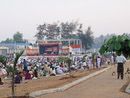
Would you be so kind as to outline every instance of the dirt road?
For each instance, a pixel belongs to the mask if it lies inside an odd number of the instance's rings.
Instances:
[[[54,93],[45,95],[38,96],[37,98],[130,98],[130,95],[120,91],[120,90],[122,87],[126,82],[128,78],[127,79],[128,75],[130,78],[130,75],[126,74],[124,80],[119,79],[118,80],[116,75],[112,76],[112,72],[115,71],[116,71],[116,67],[112,67],[112,68],[108,70],[108,71],[101,74],[92,78],[81,83],[65,91],[61,92]]]

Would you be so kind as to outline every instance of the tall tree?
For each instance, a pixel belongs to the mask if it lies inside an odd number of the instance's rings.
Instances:
[[[87,32],[86,30],[85,35],[87,43],[85,45],[85,49],[90,49],[91,48],[94,41],[93,42],[94,38],[92,30],[91,32],[91,27],[88,27]]]
[[[61,23],[61,27],[62,37],[68,39],[69,38],[73,38],[77,36],[76,34],[79,33],[82,28],[82,25],[81,27],[82,24],[79,24],[78,21],[71,21],[73,22],[68,22],[64,23],[64,22]]]
[[[94,40],[93,32],[91,31],[91,27],[87,27],[89,28],[85,31],[85,34],[81,32],[81,33],[78,34],[80,39],[82,40],[82,45],[85,50],[90,49],[92,47]]]
[[[19,32],[16,32],[13,36],[13,41],[15,41],[16,43],[20,43],[27,42],[23,40],[23,34]]]
[[[35,36],[38,40],[41,40],[45,38],[46,37],[48,39],[54,39],[58,36],[61,35],[61,37],[66,39],[71,38],[76,38],[77,37],[76,33],[77,35],[77,32],[81,31],[82,26],[80,26],[82,25],[77,22],[79,21],[74,21],[70,22],[63,22],[59,23],[61,22],[56,22],[52,24],[44,23],[43,25],[39,25],[37,28],[38,31]]]
[[[58,22],[56,22],[52,24],[44,23],[43,25],[39,25],[37,28],[38,31],[35,36],[38,40],[41,40],[45,38],[52,39],[54,39],[55,36],[58,36],[60,31],[59,32],[60,29],[58,25]]]
[[[47,39],[55,39],[55,35],[56,36],[60,35],[60,38],[69,39],[73,38],[78,39],[78,38],[82,40],[82,45],[85,50],[86,48],[86,50],[91,48],[93,43],[94,38],[93,36],[93,32],[91,31],[91,27],[88,27],[88,28],[85,32],[84,34],[83,31],[82,24],[78,23],[78,21],[73,21],[71,22],[63,22],[59,23],[59,22],[51,24],[44,23],[43,25],[39,25],[37,29],[38,31],[38,33],[36,33],[35,38],[36,36],[38,40],[42,40],[44,39],[45,41],[45,37]]]

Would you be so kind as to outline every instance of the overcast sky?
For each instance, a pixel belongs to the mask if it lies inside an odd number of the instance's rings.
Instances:
[[[102,34],[105,35],[108,33],[111,34],[111,33],[120,34],[125,33],[130,33],[130,0],[0,0],[0,41],[5,40],[8,36],[8,38],[12,38],[13,34],[19,31],[23,33],[23,37],[26,39],[35,39],[34,36],[35,35],[37,31],[36,29],[39,24],[43,24],[44,22],[51,23],[58,21],[65,22],[67,21],[72,22],[70,21],[75,20],[79,19],[79,23],[83,23],[84,28],[86,28],[89,26],[91,26],[94,33],[95,38],[96,37]]]

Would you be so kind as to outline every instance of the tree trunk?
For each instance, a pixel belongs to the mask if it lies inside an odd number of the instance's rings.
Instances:
[[[70,69],[71,65],[71,59],[68,64],[69,70],[69,76],[72,77],[73,77],[72,73],[71,72],[71,67]]]
[[[14,85],[14,78],[15,72],[13,70],[12,75],[12,98],[15,98]]]

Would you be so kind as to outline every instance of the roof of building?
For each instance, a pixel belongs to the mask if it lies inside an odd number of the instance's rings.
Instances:
[[[29,43],[0,43],[0,46],[25,46],[31,44]]]

